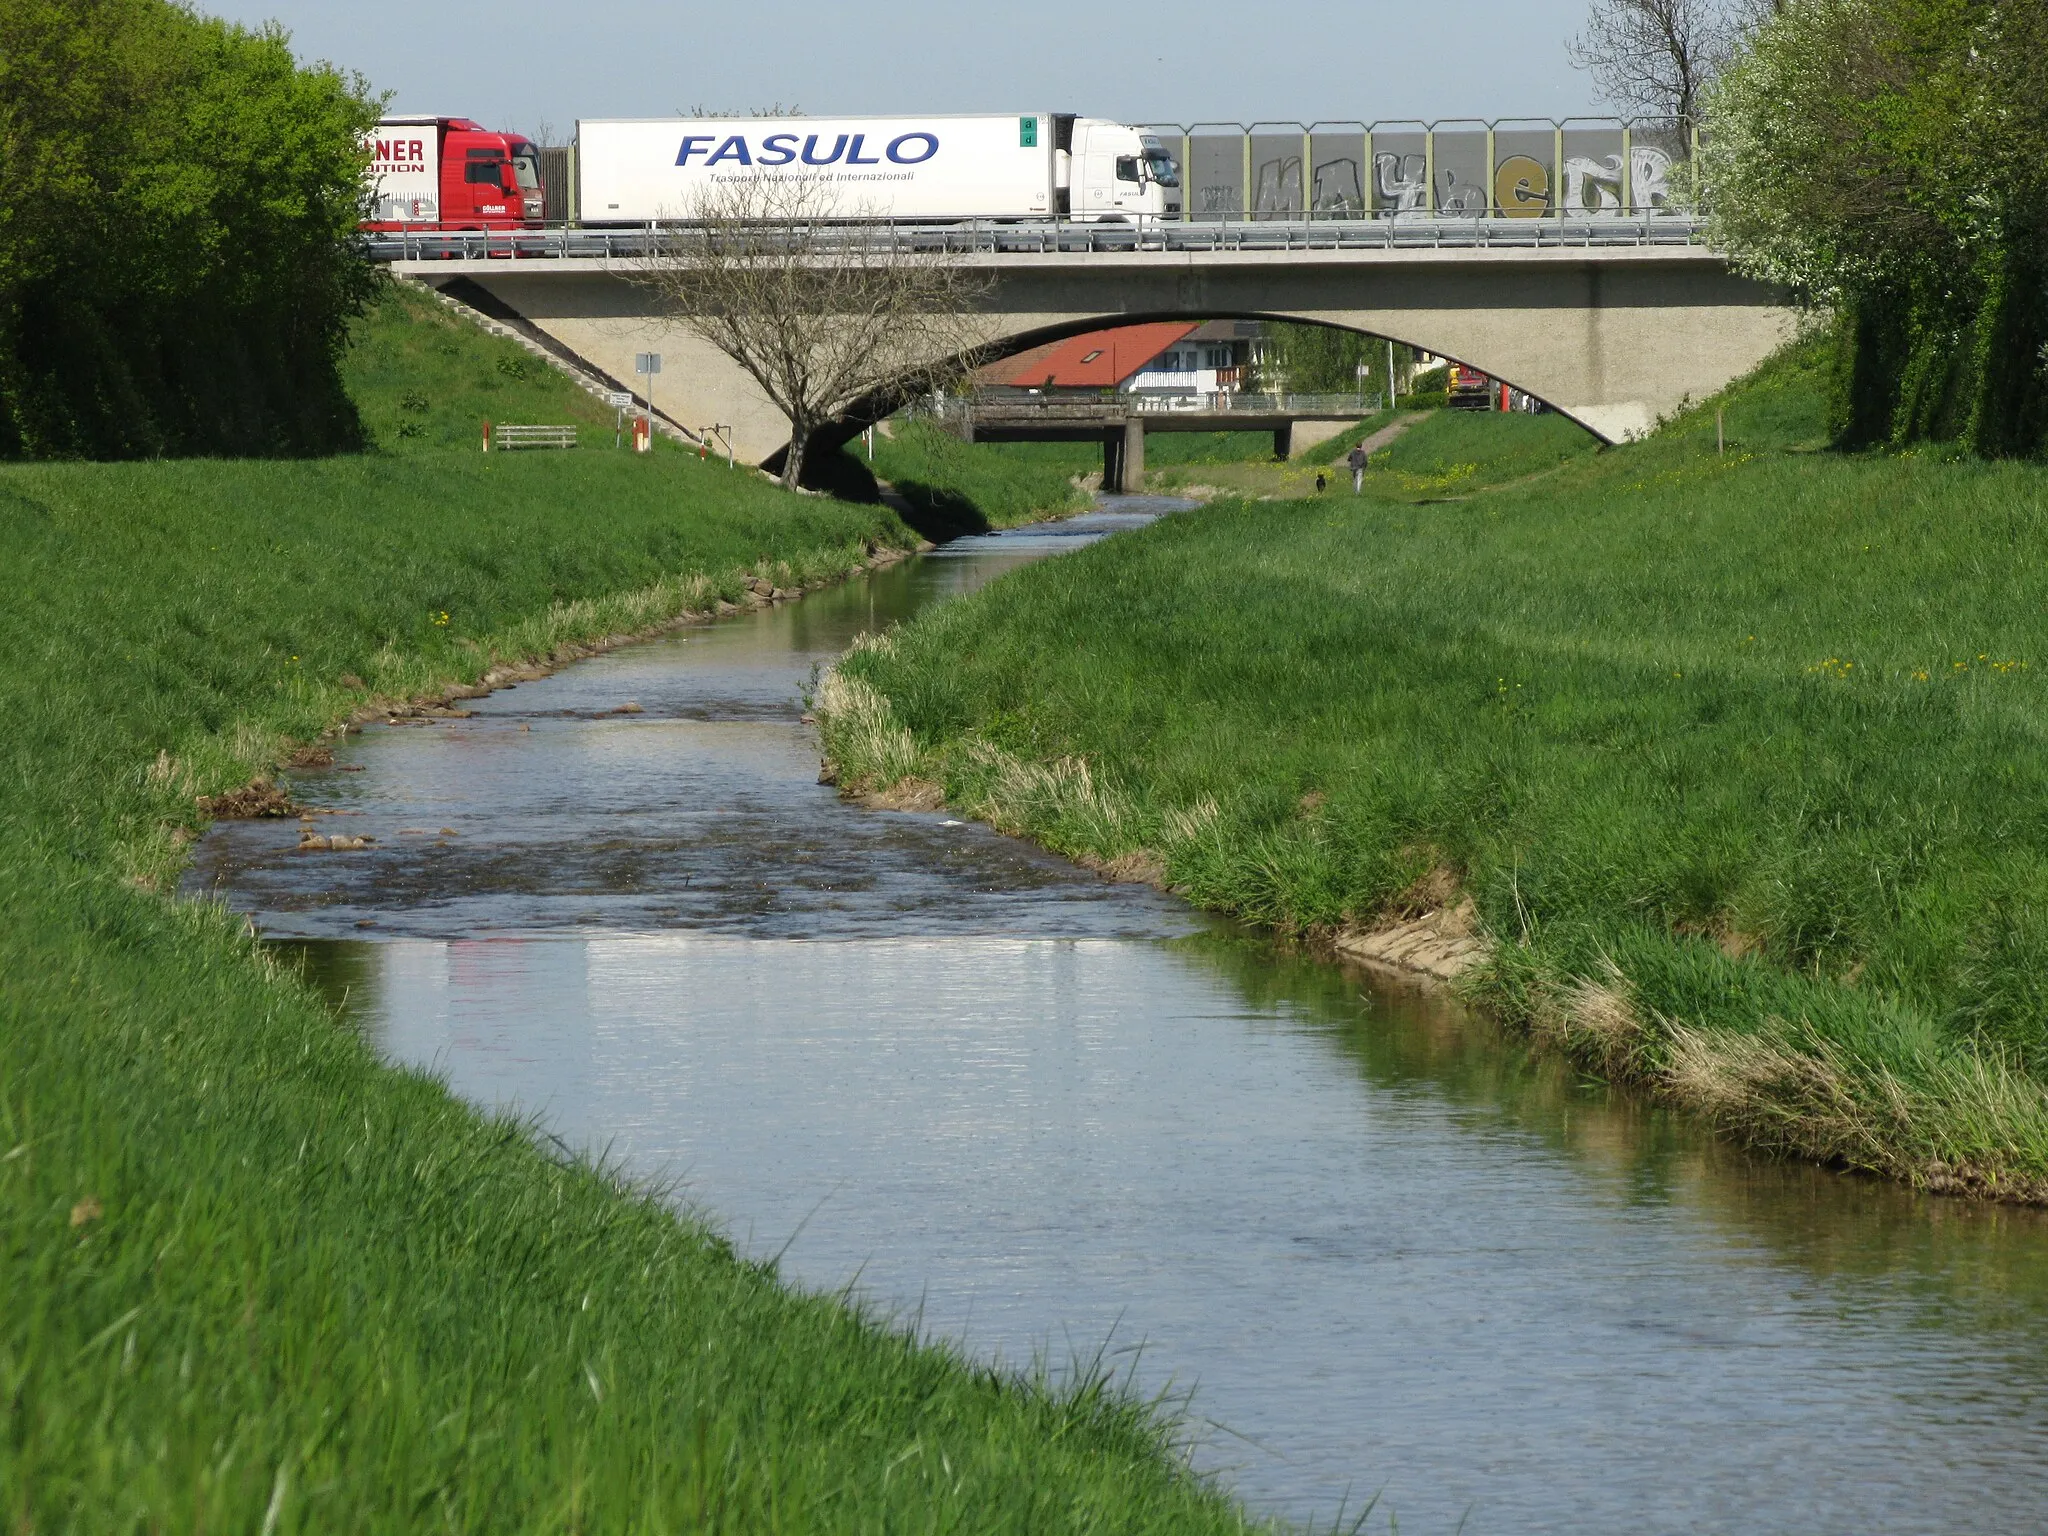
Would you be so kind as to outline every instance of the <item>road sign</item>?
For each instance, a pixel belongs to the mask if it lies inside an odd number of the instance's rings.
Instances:
[[[627,391],[614,391],[607,394],[607,402],[610,407],[616,410],[623,410],[630,409],[635,401],[633,395]]]
[[[645,375],[658,375],[662,369],[662,355],[658,353],[642,353],[635,356],[635,373]]]

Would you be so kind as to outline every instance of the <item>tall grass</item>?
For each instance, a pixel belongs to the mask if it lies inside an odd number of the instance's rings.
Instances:
[[[1448,879],[1472,897],[1497,946],[1481,994],[1592,1065],[1646,1080],[1750,1140],[1933,1184],[2048,1198],[2048,817],[2048,759],[2040,750],[2048,652],[2048,574],[2028,553],[2048,532],[2048,475],[2037,467],[1823,453],[1818,362],[1802,351],[1640,444],[1531,475],[1556,454],[1541,420],[1449,417],[1402,440],[1365,497],[1213,505],[1002,580],[846,663],[953,800],[1091,859],[1149,858],[1194,899],[1294,932],[1372,928]],[[859,740],[829,736],[846,777],[862,776]],[[1455,499],[1416,486],[1466,461]],[[1026,794],[1016,765],[1071,766]],[[1724,407],[1731,451],[1715,452],[1714,407]],[[1483,455],[1481,434],[1505,431],[1506,455]]]
[[[531,1127],[474,1113],[428,1078],[388,1069],[222,911],[159,894],[200,821],[194,797],[234,786],[372,699],[474,680],[499,658],[544,653],[735,596],[749,571],[797,586],[913,538],[888,511],[799,497],[680,454],[491,456],[428,439],[360,458],[298,463],[197,462],[0,468],[0,723],[0,1517],[12,1531],[669,1531],[1002,1530],[1237,1531],[1243,1515],[1185,1470],[1168,1417],[1086,1371],[1060,1385],[980,1369],[832,1298],[796,1294],[655,1192],[556,1154]],[[385,334],[356,377],[367,417],[386,423],[414,382],[390,359],[443,340]],[[446,372],[491,383],[499,350],[456,332]],[[559,421],[577,408],[564,386],[535,375],[523,411]],[[387,309],[372,326],[414,323]]]

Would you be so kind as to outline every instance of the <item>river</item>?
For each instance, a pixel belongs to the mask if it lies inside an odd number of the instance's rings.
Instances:
[[[602,656],[472,703],[471,718],[374,727],[349,740],[334,770],[295,775],[301,798],[351,814],[323,825],[376,836],[368,852],[303,856],[291,824],[222,821],[201,844],[187,889],[218,894],[303,961],[390,1060],[434,1070],[471,1101],[537,1112],[557,1137],[678,1185],[684,1199],[798,1284],[856,1291],[903,1322],[1016,1364],[1100,1359],[1145,1391],[1182,1395],[1200,1460],[1259,1510],[1322,1523],[1377,1496],[1406,1532],[2015,1531],[2048,1529],[2048,1219],[1740,1155],[1672,1116],[1540,1058],[1449,1002],[1275,948],[1144,887],[1110,883],[953,816],[856,810],[818,783],[815,735],[800,719],[806,682],[858,634],[1166,509],[1133,500],[1091,517],[958,543],[841,587]]]

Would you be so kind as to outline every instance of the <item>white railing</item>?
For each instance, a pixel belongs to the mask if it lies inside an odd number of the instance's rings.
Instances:
[[[1123,397],[1126,408],[1139,413],[1201,412],[1223,414],[1322,416],[1361,416],[1376,413],[1383,408],[1383,397],[1376,393],[1263,393],[1219,390],[1214,393],[1171,394],[1134,393]]]

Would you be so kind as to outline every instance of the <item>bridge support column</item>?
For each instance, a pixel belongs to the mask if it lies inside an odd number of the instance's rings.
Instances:
[[[1273,430],[1273,454],[1276,459],[1283,460],[1291,459],[1293,448],[1294,424],[1290,422]]]
[[[1120,432],[1106,433],[1103,438],[1103,466],[1100,489],[1107,494],[1115,494],[1121,491],[1123,475],[1123,459],[1124,441]]]
[[[1143,419],[1135,415],[1128,418],[1124,424],[1120,458],[1120,471],[1117,489],[1124,494],[1141,494],[1144,488],[1145,452],[1145,433]]]

